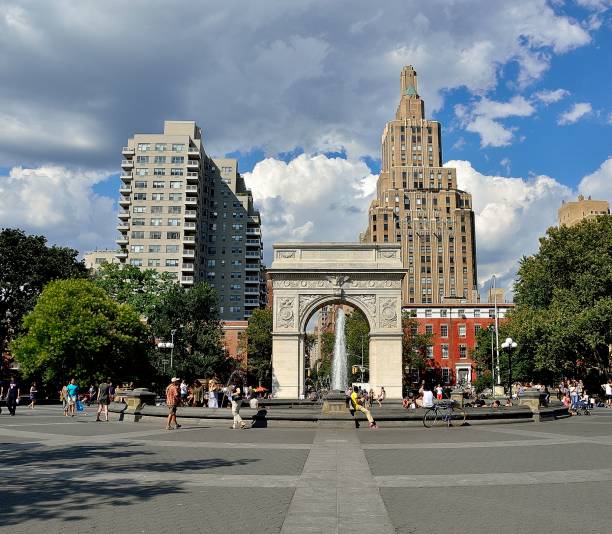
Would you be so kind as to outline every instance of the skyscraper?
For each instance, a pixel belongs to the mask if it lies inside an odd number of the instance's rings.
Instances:
[[[471,195],[457,188],[456,169],[442,166],[441,126],[439,122],[426,119],[424,103],[418,94],[417,73],[411,65],[402,69],[400,81],[400,99],[395,118],[387,123],[382,134],[382,168],[377,183],[377,194],[369,209],[368,229],[359,237],[362,242],[400,242],[406,274],[403,283],[403,305],[439,303],[448,298],[470,301],[478,300],[474,218]]]
[[[577,201],[564,201],[558,211],[558,221],[559,225],[563,225],[572,226],[577,224],[586,219],[592,219],[602,215],[606,215],[610,214],[609,203],[604,200],[593,200],[590,196],[586,199],[583,195],[579,195]]]
[[[116,241],[121,248],[116,257],[123,263],[170,273],[180,283],[188,287],[201,280],[208,280],[218,291],[221,318],[229,320],[243,319],[251,315],[252,309],[265,304],[265,285],[261,280],[261,236],[259,214],[254,208],[251,194],[238,173],[236,160],[219,160],[219,164],[205,154],[200,129],[194,121],[165,121],[163,133],[134,135],[122,151],[123,155],[119,204],[119,236]],[[253,288],[252,277],[257,279],[256,292]]]

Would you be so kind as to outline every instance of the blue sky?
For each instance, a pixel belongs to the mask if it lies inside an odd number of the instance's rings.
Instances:
[[[610,0],[515,0],[508,2],[437,0],[391,0],[380,5],[365,0],[284,0],[205,2],[191,6],[187,21],[181,3],[164,0],[92,3],[57,0],[7,1],[0,6],[0,119],[0,226],[20,226],[81,250],[114,245],[120,149],[133,133],[160,131],[164,119],[194,119],[203,127],[206,151],[212,155],[236,157],[262,215],[267,256],[272,242],[292,240],[354,241],[364,227],[379,168],[379,142],[386,121],[393,117],[399,96],[399,75],[403,64],[415,65],[428,116],[442,122],[444,161],[457,167],[460,186],[473,193],[476,214],[479,278],[484,285],[493,273],[510,287],[519,257],[537,250],[537,240],[554,221],[559,204],[582,193],[612,200],[611,131],[612,127],[611,18]]]

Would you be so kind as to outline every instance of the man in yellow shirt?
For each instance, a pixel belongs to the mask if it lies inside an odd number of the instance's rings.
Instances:
[[[378,427],[371,414],[369,410],[363,406],[362,402],[363,402],[362,398],[358,395],[358,386],[353,386],[353,390],[350,397],[352,408],[355,412],[359,411],[364,413],[369,423],[369,428],[373,429],[377,429]]]

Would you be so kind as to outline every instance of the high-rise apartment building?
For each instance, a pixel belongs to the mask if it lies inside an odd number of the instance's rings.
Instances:
[[[563,202],[558,211],[558,221],[559,225],[573,226],[583,220],[597,217],[597,216],[610,214],[609,203],[604,200],[593,200],[590,196],[586,199],[583,195],[579,195],[577,201]]]
[[[119,205],[118,244],[121,248],[116,255],[122,263],[169,272],[181,285],[190,286],[200,280],[209,280],[219,292],[221,318],[228,320],[242,319],[249,316],[253,308],[265,304],[265,285],[261,281],[261,236],[259,214],[253,208],[252,197],[238,173],[236,160],[220,160],[220,166],[207,156],[202,145],[201,129],[192,121],[165,121],[163,134],[136,134],[122,150],[123,156]],[[255,272],[253,263],[257,263],[257,297],[246,286],[247,272]],[[256,232],[259,245],[256,258],[248,253],[255,248],[254,238],[247,249],[247,234]]]
[[[403,282],[403,304],[437,304],[450,297],[465,302],[474,302],[478,300],[475,246],[475,224],[471,195],[457,188],[456,169],[442,166],[441,126],[439,122],[425,119],[424,103],[418,94],[417,73],[411,65],[402,70],[400,84],[401,95],[395,118],[387,123],[382,135],[382,168],[377,183],[377,194],[369,209],[368,229],[359,237],[362,242],[380,242],[401,243],[406,276]]]

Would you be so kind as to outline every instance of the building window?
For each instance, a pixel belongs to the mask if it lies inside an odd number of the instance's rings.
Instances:
[[[444,359],[448,359],[449,355],[449,346],[446,344],[442,344],[441,347],[441,358]]]
[[[149,143],[138,143],[137,148],[140,151],[146,151],[151,150],[151,144]]]
[[[168,219],[168,226],[180,226],[180,219],[172,218],[170,219]]]
[[[181,206],[169,206],[168,209],[168,213],[171,214],[180,214],[181,212]]]
[[[171,171],[171,176],[182,176],[183,174],[183,169],[181,168],[172,168]]]
[[[136,189],[141,188],[147,188],[147,181],[135,181],[134,184],[134,186]]]
[[[443,337],[448,337],[448,324],[442,324],[440,327],[440,336]]]
[[[174,164],[183,164],[184,162],[184,156],[172,156],[171,159],[171,163]]]
[[[180,181],[170,181],[170,188],[173,189],[180,189],[182,186],[182,182]]]
[[[431,318],[432,316],[432,310],[430,309],[426,309],[425,312],[425,317],[427,318]]]
[[[145,224],[145,219],[141,218],[133,218],[132,221],[132,225],[135,226],[144,226]]]
[[[164,188],[165,186],[165,182],[163,181],[153,181],[153,188]]]
[[[433,334],[433,325],[429,324],[425,326],[425,334]]]
[[[482,328],[480,324],[476,324],[475,326],[474,324],[474,331],[476,337],[482,329]]]
[[[168,199],[171,201],[181,201],[182,199],[182,193],[169,193]]]
[[[240,290],[241,288],[241,284],[231,284],[230,287],[231,290]]]
[[[179,248],[179,245],[166,245],[165,249],[167,253],[173,253],[178,252]]]
[[[459,337],[466,337],[466,325],[464,324],[460,324],[458,327]]]
[[[444,318],[447,317],[447,310],[445,309],[441,309],[440,312],[440,317]]]
[[[433,346],[427,346],[426,351],[426,357],[433,360],[434,356]]]
[[[134,193],[134,200],[146,200],[147,196],[146,193]]]
[[[151,213],[154,214],[158,214],[162,213],[163,207],[164,206],[152,206],[151,209]]]
[[[152,195],[151,196],[153,201],[163,201],[164,199],[164,194],[162,193],[152,193]]]
[[[445,384],[449,384],[451,381],[451,376],[450,369],[448,368],[442,368],[441,371],[442,382]]]
[[[159,253],[161,250],[161,246],[159,245],[149,245],[148,248],[148,252],[151,253]]]
[[[165,163],[166,163],[166,156],[155,156],[154,159],[154,163],[160,164]]]
[[[179,260],[177,259],[166,259],[165,262],[165,266],[168,267],[178,267],[179,263]]]
[[[131,245],[130,247],[130,251],[136,253],[140,253],[144,252],[144,245]]]
[[[180,239],[180,232],[167,232],[167,239],[176,240]]]
[[[474,318],[480,318],[480,309],[474,309]],[[464,283],[466,283],[465,281],[464,279]]]
[[[134,206],[133,209],[133,213],[145,213],[146,211],[146,207],[144,206]]]
[[[138,163],[149,163],[149,156],[139,156],[141,155],[137,156],[136,161]]]
[[[143,260],[141,259],[132,258],[134,259],[130,259],[130,265],[138,267],[141,267],[143,264]]]
[[[166,149],[166,145],[162,143],[158,143],[156,144],[155,145],[155,151],[165,151]]]
[[[153,231],[149,233],[149,238],[152,239],[161,239],[162,237],[162,233],[159,231]]]
[[[160,267],[160,260],[158,259],[148,259],[147,264],[148,267]]]
[[[137,168],[135,171],[135,175],[138,176],[146,176],[150,173],[149,172],[147,168]]]
[[[163,168],[154,168],[154,175],[157,176],[161,176],[165,175],[165,169]]]
[[[460,344],[459,347],[459,358],[462,359],[466,359],[467,357],[467,349],[466,345],[462,344]]]
[[[132,231],[131,233],[131,237],[134,239],[144,239],[144,231]]]
[[[185,147],[185,145],[183,144],[172,144],[172,150],[175,151],[179,152],[184,151]]]

